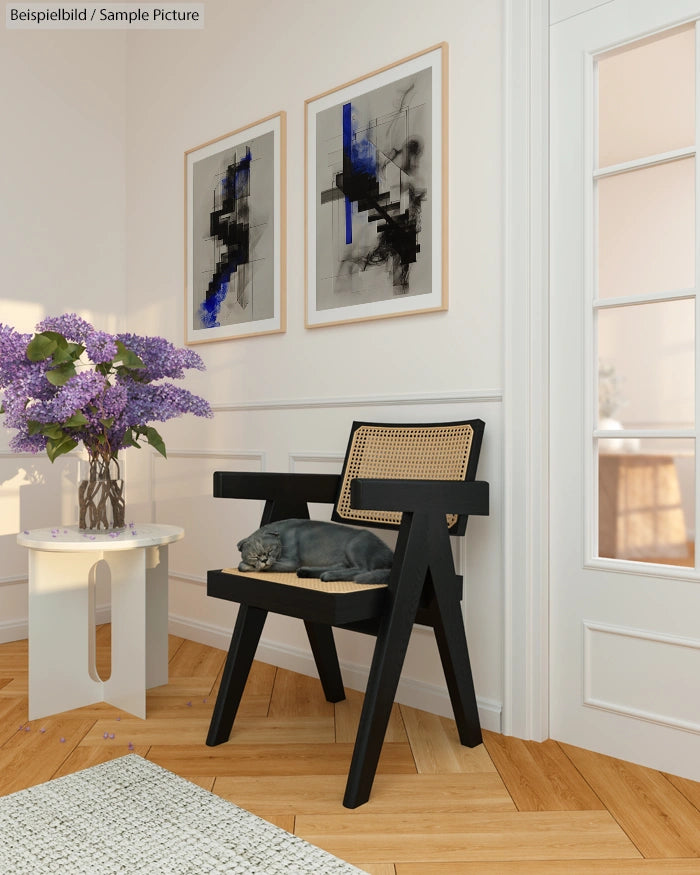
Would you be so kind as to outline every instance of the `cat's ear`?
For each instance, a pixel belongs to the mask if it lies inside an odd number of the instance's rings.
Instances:
[[[247,540],[247,538],[243,538],[245,539],[241,539],[237,544],[236,547],[240,552],[242,548],[242,546]]]

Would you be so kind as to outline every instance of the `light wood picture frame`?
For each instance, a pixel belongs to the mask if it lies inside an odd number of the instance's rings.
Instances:
[[[305,218],[306,328],[442,310],[448,309],[447,246],[447,176],[448,162],[447,109],[448,45],[442,43],[309,99],[305,102]]]
[[[185,151],[185,341],[187,345],[286,331],[286,112],[280,112]]]

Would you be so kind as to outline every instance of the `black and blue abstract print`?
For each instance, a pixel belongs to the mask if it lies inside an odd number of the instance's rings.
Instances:
[[[217,261],[215,271],[208,285],[204,300],[199,307],[203,327],[216,327],[222,302],[228,293],[232,274],[245,267],[249,262],[250,231],[248,201],[250,193],[250,174],[251,154],[250,147],[246,146],[244,156],[238,160],[236,152],[226,170],[226,174],[220,182],[220,193],[218,209],[216,194],[214,200],[214,208],[210,213],[210,237],[219,251],[221,260]],[[246,308],[245,285],[239,290],[237,299],[242,308]]]
[[[270,318],[274,307],[273,274],[274,225],[273,220],[273,133],[268,133],[203,159],[194,165],[194,271],[195,293],[193,303],[194,326],[205,329]]]
[[[430,291],[431,253],[430,214],[424,207],[430,196],[432,153],[431,130],[431,69],[426,70],[349,99],[320,112],[317,121],[317,181],[319,196],[316,236],[318,309],[385,300],[401,295],[419,295]]]

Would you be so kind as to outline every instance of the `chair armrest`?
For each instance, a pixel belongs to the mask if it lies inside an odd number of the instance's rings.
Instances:
[[[489,515],[489,484],[485,481],[433,481],[386,479],[354,478],[351,484],[351,506],[356,509],[411,512],[433,512],[442,514],[479,515]]]
[[[249,472],[215,471],[213,475],[213,496],[224,498],[253,499],[266,500],[293,499],[302,501],[332,504],[335,500],[339,485],[340,476],[335,474]]]

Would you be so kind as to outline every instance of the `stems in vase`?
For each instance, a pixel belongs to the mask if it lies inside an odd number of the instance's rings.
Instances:
[[[123,528],[125,524],[124,482],[120,477],[119,463],[115,457],[106,455],[90,454],[90,464],[89,479],[81,481],[78,494],[79,508],[79,528],[87,530],[105,530]],[[111,476],[110,468],[112,462],[116,468],[116,477]]]

